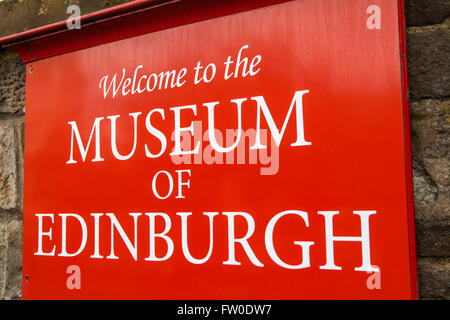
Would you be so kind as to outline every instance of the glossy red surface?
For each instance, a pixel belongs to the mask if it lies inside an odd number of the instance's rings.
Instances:
[[[189,18],[178,20],[181,14],[169,15],[170,7],[165,7],[166,19],[147,20],[139,31],[124,28],[123,39],[37,61],[27,65],[27,94],[25,172],[23,273],[23,298],[29,299],[408,299],[417,297],[410,158],[405,76],[402,72],[403,37],[401,9],[395,1],[378,0],[382,15],[381,29],[367,29],[369,1],[342,0],[338,2],[322,0],[288,2],[250,10],[243,4],[234,14],[222,15],[230,8],[218,9],[220,0],[198,9],[195,23]],[[202,121],[202,132],[194,131],[194,137],[202,136],[208,125],[208,110],[204,103],[216,101],[216,127],[223,131],[237,127],[237,111],[232,99],[247,98],[242,104],[242,125],[244,130],[256,128],[257,113],[256,97],[263,96],[277,126],[281,129],[295,92],[309,90],[303,97],[303,118],[305,139],[312,145],[292,146],[297,136],[294,113],[289,120],[280,145],[276,174],[262,175],[260,169],[268,164],[251,164],[247,154],[243,164],[213,163],[178,164],[169,155],[175,145],[171,136],[176,122],[174,107],[196,104],[196,113],[183,109],[181,127],[188,127],[192,121]],[[335,236],[361,236],[361,220],[353,212],[359,210],[377,211],[369,218],[371,263],[380,268],[380,288],[370,288],[367,284],[371,273],[354,270],[362,264],[361,242],[335,242],[334,261],[342,270],[321,269],[326,263],[325,219],[318,211],[340,211],[333,219]],[[132,83],[133,72],[140,64],[137,80],[143,75],[186,68],[185,83],[179,87],[123,95],[121,89],[115,97],[110,94],[105,98],[99,84],[105,75],[121,78],[123,67]],[[242,246],[236,244],[236,259],[241,265],[224,265],[229,258],[228,237],[230,226],[224,212],[246,212],[254,219],[255,231],[247,241],[263,267],[254,265]],[[172,224],[168,235],[174,243],[173,255],[166,261],[145,261],[149,254],[149,219],[144,213],[167,213]],[[281,259],[291,265],[302,263],[302,251],[293,241],[313,241],[310,251],[310,267],[294,270],[283,268],[269,256],[265,238],[266,226],[275,215],[287,209],[308,212],[308,225],[297,216],[284,216],[274,230],[274,244]],[[84,250],[75,257],[62,257],[61,213],[79,214],[87,223],[87,241]],[[191,170],[190,187],[184,189],[185,198],[157,199],[152,190],[152,179],[162,169],[176,177],[175,170]],[[69,163],[72,137],[70,122],[76,121],[83,142],[87,143],[95,118],[103,117],[99,125],[102,161],[94,162],[95,148],[91,145],[84,163],[75,144],[74,156],[78,163]],[[202,212],[217,212],[214,221],[214,245],[210,259],[201,265],[188,262],[182,249],[180,212],[193,212],[188,221],[189,249],[196,259],[206,256],[209,245],[208,219]],[[250,63],[254,57],[261,56],[257,74],[223,79],[228,55],[234,60],[244,44],[249,46],[243,53]],[[132,243],[135,232],[131,213],[141,213],[137,229],[137,252],[135,260],[116,230],[114,239],[116,259],[107,259],[111,250],[111,224],[105,213],[114,213]],[[167,138],[167,150],[158,158],[146,157],[146,147],[156,154],[162,143],[148,132],[144,117],[157,107],[163,110],[164,118],[154,115],[150,122]],[[129,154],[134,142],[133,119],[129,113],[141,112],[137,119],[137,140],[135,152],[129,160],[117,160],[111,147],[111,116],[117,115],[117,147],[121,154]],[[52,238],[42,237],[44,253],[55,249],[55,256],[38,255],[38,214],[54,214],[54,221],[45,218],[42,229],[47,232],[52,227]],[[68,220],[67,248],[70,253],[76,251],[82,240],[82,232],[76,220]],[[210,82],[195,84],[195,67],[199,61],[205,66],[214,62],[217,74]],[[72,265],[80,266],[81,289],[68,289],[66,269]],[[92,258],[95,250],[93,213],[101,213],[99,232],[100,259]],[[242,216],[235,220],[236,237],[245,236],[248,226]],[[164,240],[157,238],[156,249],[160,258],[168,249]],[[209,142],[204,139],[200,150],[207,155]],[[157,233],[165,230],[161,219],[156,223]],[[267,130],[269,126],[263,116],[261,127]],[[142,31],[149,32],[138,36],[129,37]],[[161,183],[161,191],[169,186]]]

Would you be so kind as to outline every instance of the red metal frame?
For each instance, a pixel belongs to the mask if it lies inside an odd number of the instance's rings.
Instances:
[[[98,21],[111,18],[123,14],[142,9],[148,8],[149,6],[153,8],[157,6],[180,1],[178,0],[173,1],[167,0],[135,0],[135,1],[91,13],[80,17],[80,21],[84,24],[92,23]],[[34,38],[37,38],[41,36],[46,36],[53,33],[66,30],[66,21],[60,21],[58,22],[46,25],[19,33],[0,38],[0,44],[7,46],[24,41],[28,41]]]
[[[417,258],[415,240],[415,227],[414,204],[413,181],[411,146],[410,119],[408,95],[408,83],[407,60],[406,38],[405,31],[405,9],[404,0],[398,0],[399,20],[399,25],[400,58],[401,66],[403,102],[403,118],[404,134],[405,156],[406,179],[407,195],[408,197],[407,202],[408,218],[409,238],[410,250],[411,272],[412,294],[412,299],[418,299],[419,297],[418,293]]]

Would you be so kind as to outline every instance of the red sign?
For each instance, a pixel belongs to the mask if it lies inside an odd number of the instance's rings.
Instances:
[[[411,183],[406,101],[402,90],[401,55],[398,3],[387,0],[353,0],[331,1],[303,0],[282,3],[182,25],[33,62],[28,65],[26,131],[23,270],[23,297],[29,299],[406,299],[416,297],[415,263],[411,201]]]

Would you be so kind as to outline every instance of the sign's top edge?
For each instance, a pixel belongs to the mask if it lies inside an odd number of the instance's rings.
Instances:
[[[24,63],[28,63],[88,48],[153,32],[235,13],[291,1],[294,0],[229,0],[225,1],[219,0],[136,0],[131,2],[81,16],[79,22],[80,28],[68,28],[68,21],[62,21],[8,36],[0,38],[0,47],[17,52]]]
[[[95,22],[114,18],[135,12],[140,10],[153,8],[163,4],[177,2],[182,0],[177,0],[173,1],[169,0],[134,0],[134,1],[90,13],[83,15],[79,18],[82,24],[95,23]],[[50,36],[55,33],[66,32],[74,32],[74,29],[67,28],[67,20],[61,21],[46,25],[10,35],[0,38],[0,46],[5,48],[13,46],[18,43],[25,43],[44,36]]]

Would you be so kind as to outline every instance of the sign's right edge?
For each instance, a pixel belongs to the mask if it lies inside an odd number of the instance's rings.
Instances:
[[[410,267],[411,289],[411,298],[415,300],[419,299],[418,290],[417,261],[416,247],[414,204],[413,179],[412,163],[411,142],[410,119],[408,93],[407,53],[406,44],[406,32],[405,7],[404,0],[398,0],[399,32],[400,58],[401,75],[402,97],[403,125],[404,149],[405,163],[407,206],[407,214],[409,251]]]

